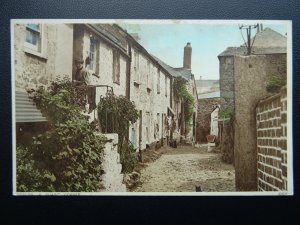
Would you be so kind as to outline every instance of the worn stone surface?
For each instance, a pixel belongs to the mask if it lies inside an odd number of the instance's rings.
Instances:
[[[222,161],[227,163],[234,164],[234,126],[233,121],[227,121],[223,124],[222,122],[222,126],[221,143],[220,145],[222,157]]]
[[[224,57],[219,57],[219,61],[220,81],[220,86],[221,104],[221,108],[226,108],[227,106],[234,105],[234,57],[232,56],[228,56]]]
[[[256,134],[256,105],[259,100],[269,95],[266,90],[266,87],[270,79],[274,74],[282,72],[281,76],[286,76],[285,71],[282,67],[286,67],[286,58],[281,55],[277,56],[261,55],[254,56],[234,56],[235,92],[235,129],[234,149],[236,173],[237,188],[241,190],[257,190],[257,171],[256,167],[257,163]]]
[[[25,46],[26,24],[18,23],[13,25],[14,31],[14,61],[15,87],[18,89],[27,89],[36,88],[42,85],[47,86],[59,76],[61,77],[66,76],[71,79],[72,73],[72,57],[73,35],[73,30],[72,25],[60,24],[43,24],[41,34],[42,46],[40,51],[36,54],[32,51],[27,51]]]
[[[235,174],[233,166],[221,162],[221,156],[219,153],[207,152],[207,148],[194,148],[191,146],[185,146],[181,145],[177,149],[169,148],[165,148],[163,153],[160,158],[153,162],[148,164],[148,166],[141,170],[140,181],[136,188],[134,188],[130,191],[137,192],[196,192],[196,187],[200,187],[202,192],[231,192],[235,191]]]
[[[136,123],[131,125],[129,136],[137,148],[139,145],[140,134],[139,129],[139,124],[142,123],[142,129],[141,134],[142,136],[140,145],[141,149],[145,149],[147,144],[149,145],[165,137],[163,121],[163,114],[167,115],[167,106],[170,106],[170,84],[171,86],[170,78],[166,75],[164,71],[160,70],[155,63],[154,63],[145,55],[133,47],[132,49],[131,80],[130,95],[136,106],[137,110],[142,111],[142,116]],[[155,132],[155,127],[158,128]]]
[[[209,135],[210,133],[210,126],[211,114],[217,105],[218,106],[220,103],[220,98],[210,98],[206,99],[199,99],[198,102],[198,107],[197,124],[196,141],[200,143],[205,143],[207,142],[206,135]]]
[[[99,191],[104,192],[126,192],[126,187],[124,183],[123,182],[123,174],[121,173],[122,167],[120,163],[120,156],[118,152],[117,146],[118,142],[118,135],[116,134],[105,134],[105,137],[109,139],[110,141],[105,144],[105,146],[103,154],[103,159],[102,164],[104,173],[101,177],[101,183],[103,187],[104,188]]]

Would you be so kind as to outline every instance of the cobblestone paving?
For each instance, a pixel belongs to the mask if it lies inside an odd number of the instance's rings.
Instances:
[[[153,162],[149,163],[147,167],[141,170],[141,177],[140,179],[141,183],[132,191],[137,192],[195,192],[195,187],[200,185],[202,192],[235,192],[235,179],[234,166],[221,162],[221,154],[208,152],[205,147],[199,148],[194,148],[190,146],[178,146],[178,148],[165,148],[162,156]]]

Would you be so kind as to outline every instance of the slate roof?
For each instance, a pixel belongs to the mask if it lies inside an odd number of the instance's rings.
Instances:
[[[126,49],[126,46],[123,45],[121,41],[109,32],[103,28],[102,29],[101,24],[89,24],[89,26],[90,26],[96,30],[98,32],[107,38],[111,41],[116,45],[124,49]]]
[[[176,77],[182,77],[187,80],[190,80],[192,75],[191,70],[190,70],[183,68],[174,68],[168,65],[164,62],[156,57],[157,56],[152,55],[153,58],[166,70],[173,76]]]
[[[252,54],[255,55],[260,55],[265,54],[263,55],[274,54],[282,54],[287,53],[287,49],[284,47],[266,47],[268,48],[253,47],[252,50]],[[237,55],[241,56],[246,55],[247,51],[246,47],[228,47],[227,49],[220,54],[219,53],[218,57],[227,56],[233,56]]]

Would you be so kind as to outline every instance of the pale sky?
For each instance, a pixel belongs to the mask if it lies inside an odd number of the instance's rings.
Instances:
[[[210,22],[208,24],[202,23],[186,23],[182,24],[178,23],[161,21],[163,22],[156,21],[152,23],[148,21],[145,23],[140,24],[134,23],[124,23],[118,24],[126,29],[128,33],[138,33],[141,40],[139,42],[149,53],[154,55],[172,67],[183,67],[183,50],[187,42],[190,42],[192,46],[192,72],[197,80],[201,75],[203,79],[219,79],[219,62],[217,56],[228,47],[237,47],[244,43],[239,26],[238,20],[230,23],[208,21]],[[259,21],[263,24],[263,28],[268,27],[286,36],[287,28],[286,22],[282,21]],[[248,22],[243,21],[243,24],[255,24],[258,22]],[[256,29],[252,30],[254,35],[256,33]],[[245,30],[243,34],[246,41]]]

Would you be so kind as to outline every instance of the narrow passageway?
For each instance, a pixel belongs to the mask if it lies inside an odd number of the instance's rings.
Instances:
[[[191,146],[178,146],[178,148],[163,147],[160,151],[164,153],[156,160],[154,162],[148,163],[148,166],[141,170],[140,184],[132,191],[135,192],[196,192],[196,186],[200,186],[202,192],[235,192],[235,174],[233,166],[222,162],[220,153],[207,152],[207,147],[195,148]]]

